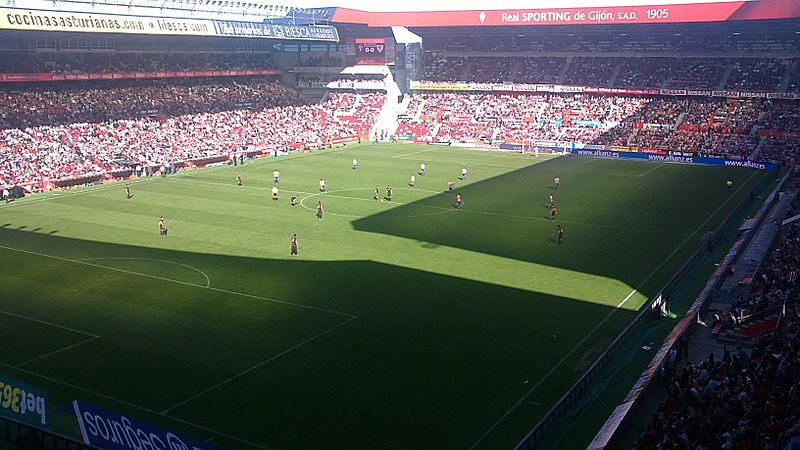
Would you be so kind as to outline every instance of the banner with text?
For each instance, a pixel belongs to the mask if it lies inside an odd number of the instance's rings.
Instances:
[[[110,450],[172,449],[181,450],[219,450],[219,448],[207,443],[171,432],[152,425],[134,420],[120,414],[107,411],[75,400],[72,404],[84,442],[95,447]]]
[[[279,39],[294,40],[305,40],[339,42],[339,36],[336,27],[324,25],[310,26],[288,25],[271,24],[251,22],[229,21],[215,20],[220,35],[227,36],[255,37]]]
[[[47,415],[48,394],[46,390],[23,382],[7,376],[0,374],[0,392],[2,392],[2,397],[0,397],[0,415],[7,417],[14,420],[40,428],[48,428]]]
[[[580,1],[569,2],[549,8],[488,9],[480,10],[449,10],[445,7],[434,10],[406,11],[368,12],[346,8],[336,8],[333,18],[334,23],[357,23],[375,27],[403,26],[410,27],[509,26],[534,26],[547,25],[652,24],[777,19],[800,17],[800,3],[796,0],[709,0],[693,2],[688,1],[665,0],[658,2],[639,0],[630,0],[623,2],[610,2],[606,5],[595,1],[593,6],[582,6]],[[486,4],[491,8],[499,6],[495,4]],[[569,7],[566,3],[573,3],[574,7]]]
[[[104,33],[200,36],[230,36],[255,37],[288,40],[305,40],[339,42],[338,29],[329,25],[285,25],[251,22],[126,15],[95,13],[52,11],[10,8],[0,8],[0,29],[31,31],[61,32]]]
[[[511,92],[579,93],[601,94],[640,95],[696,96],[703,96],[737,98],[758,98],[785,99],[789,100],[800,99],[800,94],[790,93],[780,93],[729,91],[692,90],[670,89],[642,89],[604,88],[588,86],[572,86],[545,84],[454,82],[411,81],[410,86],[411,90],[456,91],[468,91],[483,92],[488,91]]]
[[[200,19],[164,18],[93,13],[50,11],[4,8],[0,8],[0,29],[39,31],[53,32],[57,31],[138,34],[211,36],[218,35],[213,21]]]
[[[659,162],[670,162],[721,165],[739,167],[746,167],[764,170],[774,170],[778,167],[774,164],[759,161],[739,160],[735,160],[720,158],[697,156],[681,156],[674,152],[669,155],[607,150],[572,149],[571,153],[577,155],[609,158],[632,159],[641,159]]]

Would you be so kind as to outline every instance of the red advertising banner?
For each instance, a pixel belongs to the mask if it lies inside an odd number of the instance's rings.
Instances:
[[[0,74],[0,82],[34,82],[67,81],[139,79],[176,78],[209,77],[245,76],[270,75],[279,75],[283,71],[272,69],[264,70],[234,70],[216,71],[210,70],[187,72],[112,72],[106,73],[72,74],[31,73],[15,74]]]
[[[412,27],[455,26],[487,26],[621,24],[656,23],[713,22],[732,20],[757,20],[800,17],[800,3],[796,0],[742,0],[725,2],[701,2],[689,4],[671,4],[667,1],[657,5],[640,5],[622,6],[530,9],[496,9],[461,11],[369,12],[337,7],[332,22],[366,24],[372,27],[405,26]]]

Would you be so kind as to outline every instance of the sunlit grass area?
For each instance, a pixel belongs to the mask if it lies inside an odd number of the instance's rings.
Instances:
[[[311,449],[316,448],[507,448],[514,445],[602,352],[645,302],[704,244],[702,236],[717,226],[767,173],[747,169],[499,153],[430,146],[384,144],[332,149],[185,172],[167,177],[131,180],[132,199],[125,198],[124,182],[43,194],[0,206],[0,337],[15,344],[0,349],[0,371],[49,390],[56,431],[75,435],[74,418],[54,410],[75,398],[229,448]],[[298,234],[299,256],[290,256],[290,237]],[[547,205],[551,194],[558,212],[554,221]],[[158,220],[164,216],[168,236],[159,235]],[[563,245],[557,243],[557,225],[564,227]],[[324,205],[322,219],[316,217],[316,203]],[[273,184],[279,188],[278,201],[271,200]],[[392,201],[385,199],[387,184],[393,187]],[[462,195],[463,208],[455,208],[455,195]],[[319,179],[326,181],[327,193],[319,192]],[[736,182],[731,192],[724,185],[728,178]],[[273,170],[280,171],[280,183],[273,183]],[[465,181],[458,178],[463,167],[469,170]]]

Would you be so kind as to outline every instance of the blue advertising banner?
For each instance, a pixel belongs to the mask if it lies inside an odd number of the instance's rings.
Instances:
[[[73,405],[84,442],[95,447],[110,450],[131,450],[152,449],[161,450],[165,449],[176,450],[220,450],[219,448],[207,443],[171,432],[146,423],[136,421],[118,413],[114,413],[74,400]]]
[[[46,414],[48,399],[48,394],[46,390],[25,383],[10,377],[4,375],[0,375],[0,415],[40,428],[47,428],[47,418]]]
[[[767,163],[758,161],[738,160],[693,156],[687,156],[665,155],[656,154],[607,150],[573,149],[572,153],[576,155],[627,159],[640,159],[654,161],[721,165],[737,167],[746,167],[764,170],[774,170],[778,167],[772,163]]]

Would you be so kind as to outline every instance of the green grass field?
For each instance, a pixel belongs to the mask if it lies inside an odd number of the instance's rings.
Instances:
[[[481,152],[441,147],[385,144],[356,146],[185,172],[170,177],[134,180],[131,200],[126,200],[122,183],[38,195],[0,207],[0,340],[0,372],[49,389],[55,431],[76,435],[75,419],[54,410],[75,398],[231,449],[421,449],[508,448],[516,444],[634,317],[637,311],[703,243],[702,237],[737,206],[766,173],[750,169]],[[394,186],[393,202],[373,201],[373,188]],[[465,201],[461,211],[444,191],[450,178]],[[270,200],[273,169],[281,170],[280,201]],[[406,184],[421,162],[427,163],[427,176],[418,176],[414,191]],[[554,194],[558,215],[555,223],[548,217],[547,194]],[[289,257],[291,234],[299,235],[299,257]],[[324,220],[317,220],[312,208],[321,199],[325,208]],[[164,215],[170,235],[159,236],[157,221]],[[565,227],[564,245],[556,243],[556,224]],[[466,183],[456,179],[462,166],[470,170]],[[318,179],[326,179],[329,193],[318,193]],[[737,182],[732,193],[723,186],[728,177]],[[297,207],[288,205],[292,192],[302,200]],[[558,191],[551,186],[555,175],[563,180]],[[236,187],[235,174],[241,173],[245,186]]]

